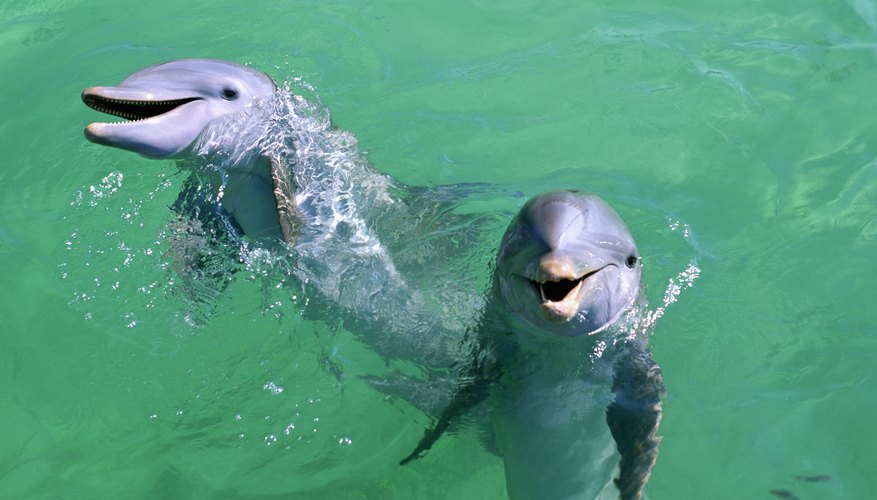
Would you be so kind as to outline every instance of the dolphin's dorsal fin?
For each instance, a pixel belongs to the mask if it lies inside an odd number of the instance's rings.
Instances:
[[[289,174],[289,169],[285,167],[279,159],[273,156],[267,157],[270,162],[270,171],[273,184],[273,188],[280,226],[283,237],[286,243],[292,245],[295,241],[301,226],[301,218],[296,206],[294,197],[295,189],[295,185]]]
[[[660,368],[647,351],[629,345],[616,362],[613,389],[616,398],[607,409],[607,422],[621,457],[619,477],[615,479],[622,500],[636,500],[642,498],[642,491],[648,480],[656,460],[661,439],[656,434],[662,415],[662,406],[660,398],[666,393]]]

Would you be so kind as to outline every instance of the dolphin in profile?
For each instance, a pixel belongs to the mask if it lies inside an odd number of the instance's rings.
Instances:
[[[93,142],[134,152],[153,158],[175,158],[190,154],[192,145],[209,123],[222,116],[239,112],[251,106],[258,100],[270,97],[276,89],[274,82],[263,73],[241,65],[225,61],[198,59],[185,59],[160,64],[135,72],[117,86],[95,86],[87,88],[82,92],[82,101],[93,109],[128,120],[121,123],[90,123],[85,130],[85,137]]]
[[[82,91],[82,100],[89,108],[127,120],[119,123],[94,122],[85,127],[85,136],[90,142],[134,152],[153,159],[187,159],[200,155],[225,153],[209,150],[223,145],[199,143],[209,126],[224,118],[243,113],[273,98],[277,88],[273,80],[262,72],[232,62],[204,59],[183,59],[156,65],[135,72],[117,86],[93,86]],[[290,219],[291,210],[290,193],[283,185],[289,181],[273,157],[259,152],[225,164],[221,172],[223,189],[219,202],[220,207],[245,234],[257,239],[292,238],[294,222]]]
[[[660,398],[665,391],[659,367],[649,356],[645,333],[639,330],[637,313],[643,309],[641,258],[629,230],[613,209],[594,194],[578,191],[563,191],[541,194],[526,203],[508,227],[499,247],[492,284],[468,373],[463,376],[454,398],[403,464],[421,456],[463,413],[487,399],[496,449],[503,458],[508,495],[514,499],[605,498],[639,499],[656,459],[660,439],[656,434],[662,411]]]

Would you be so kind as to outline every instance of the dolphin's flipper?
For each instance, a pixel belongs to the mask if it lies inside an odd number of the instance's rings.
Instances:
[[[405,401],[412,405],[418,410],[430,416],[440,415],[447,406],[450,400],[457,391],[457,384],[455,380],[450,378],[421,378],[405,374],[399,370],[379,376],[365,375],[359,377],[368,383],[371,388],[380,392],[389,398],[397,398]]]
[[[280,224],[281,231],[285,242],[291,245],[294,244],[296,237],[301,226],[301,219],[297,211],[294,197],[295,189],[295,185],[290,175],[289,169],[284,166],[279,159],[273,156],[269,158],[270,162],[270,170],[273,183],[273,188]]]
[[[405,465],[411,461],[422,457],[445,432],[468,412],[488,397],[491,388],[501,377],[501,366],[491,349],[485,349],[481,342],[474,341],[469,345],[470,353],[469,362],[461,368],[453,395],[431,427],[427,428],[419,443],[409,455],[400,461],[400,465]]]
[[[458,386],[450,402],[441,413],[432,426],[426,429],[419,443],[409,455],[400,461],[400,465],[404,465],[416,459],[421,458],[448,429],[458,419],[475,406],[486,399],[490,388],[495,380],[481,377],[466,377]]]
[[[641,498],[643,489],[648,480],[656,460],[661,438],[655,435],[661,420],[662,410],[661,397],[666,393],[660,368],[647,351],[629,348],[616,363],[613,389],[615,400],[607,409],[607,422],[621,457],[619,477],[614,480],[620,491],[620,497],[624,500]]]

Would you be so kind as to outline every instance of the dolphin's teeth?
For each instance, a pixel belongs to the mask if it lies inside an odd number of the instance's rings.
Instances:
[[[87,95],[83,95],[83,100],[86,105],[100,112],[126,119],[132,121],[137,121],[161,115],[187,103],[201,99],[196,97],[171,100],[155,101],[141,101],[117,99],[99,96],[92,94]]]

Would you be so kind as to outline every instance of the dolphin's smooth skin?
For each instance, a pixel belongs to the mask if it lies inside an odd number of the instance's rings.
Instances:
[[[82,92],[82,101],[93,109],[128,120],[120,123],[97,122],[89,124],[85,130],[85,136],[93,142],[130,151],[154,158],[171,158],[189,155],[194,142],[210,122],[222,116],[240,112],[253,105],[257,100],[271,98],[276,88],[274,82],[264,74],[248,67],[226,61],[199,59],[184,59],[156,65],[133,73],[117,86],[95,86],[87,88]]]
[[[527,202],[507,229],[499,248],[492,288],[480,327],[478,352],[451,403],[403,464],[421,456],[462,413],[487,398],[497,447],[504,461],[508,494],[512,499],[640,498],[657,455],[660,438],[655,435],[661,416],[661,395],[665,392],[659,368],[647,352],[645,335],[635,330],[636,309],[644,304],[641,294],[641,260],[633,239],[621,218],[596,195],[575,191],[546,192]]]
[[[515,313],[533,329],[561,336],[592,335],[613,324],[623,312],[630,308],[640,291],[641,271],[637,249],[625,224],[606,203],[593,194],[567,192],[546,193],[528,202],[521,210],[500,243],[495,274],[497,291],[507,309]]]
[[[208,126],[222,118],[241,113],[274,96],[277,87],[270,77],[249,67],[225,61],[202,59],[185,59],[160,64],[135,72],[117,86],[97,86],[86,88],[82,93],[82,101],[91,108],[126,120],[118,123],[97,122],[89,124],[85,130],[85,137],[92,142],[133,152],[154,159],[188,159],[200,153],[196,149],[197,141]],[[272,178],[271,157],[263,155],[250,155],[238,161],[225,164],[223,170],[223,190],[220,205],[244,232],[254,238],[280,238],[284,229],[274,192],[278,180]]]

